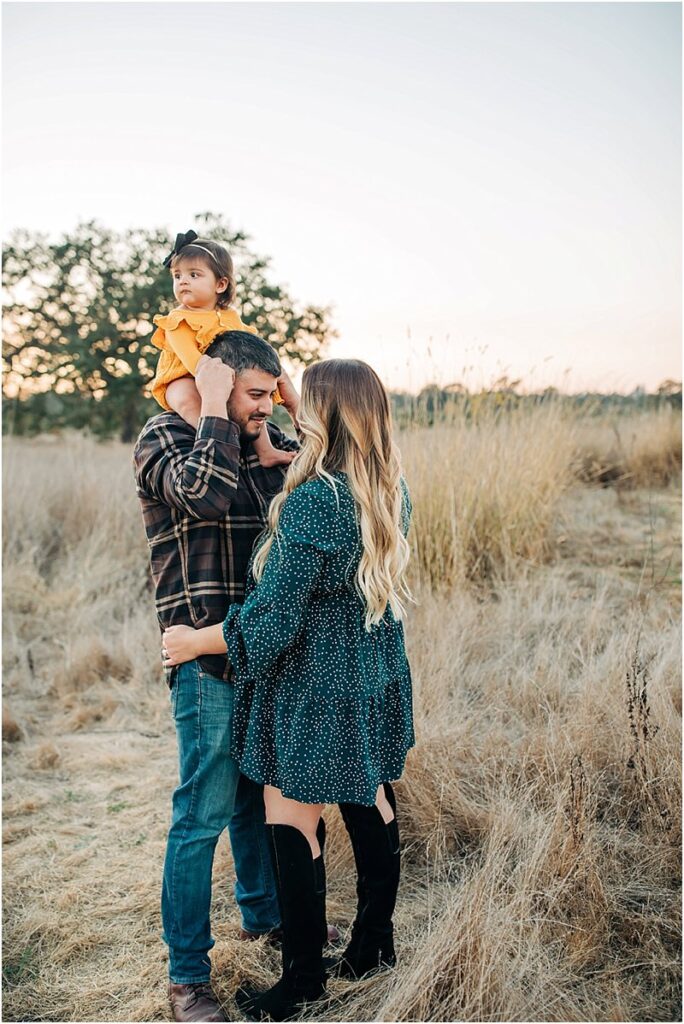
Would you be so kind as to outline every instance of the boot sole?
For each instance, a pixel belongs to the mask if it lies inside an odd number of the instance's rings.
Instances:
[[[270,1020],[283,1022],[295,1020],[312,1005],[321,1005],[329,999],[329,994],[326,990],[318,997],[302,1001],[294,1005],[291,1013],[287,1016],[273,1016],[266,1011],[253,1005],[255,1001],[264,994],[264,990],[259,990],[240,988],[235,994],[235,1001],[241,1013],[249,1019],[256,1021],[266,1021]]]
[[[358,974],[350,967],[345,970],[343,967],[344,962],[342,959],[333,957],[323,957],[322,961],[324,970],[328,978],[340,978],[345,980],[358,981],[366,978],[396,968],[396,963],[383,962],[373,966]]]

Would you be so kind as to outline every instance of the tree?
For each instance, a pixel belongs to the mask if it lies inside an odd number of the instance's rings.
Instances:
[[[145,394],[145,385],[153,377],[159,352],[150,342],[153,315],[173,309],[174,301],[167,270],[161,264],[173,241],[165,230],[129,230],[119,234],[93,222],[86,222],[54,243],[44,235],[17,230],[4,248],[5,330],[3,349],[3,394],[12,401],[5,419],[16,430],[33,430],[53,426],[88,426],[99,434],[119,433],[123,441],[132,441],[145,419],[159,407]],[[238,277],[238,297],[242,318],[292,363],[308,364],[320,356],[328,340],[335,334],[330,323],[330,308],[297,303],[285,288],[269,281],[270,260],[251,252],[248,235],[233,231],[220,215],[199,214],[193,227],[202,236],[226,243],[233,256]]]
[[[657,387],[657,394],[664,397],[676,396],[677,395],[681,396],[682,392],[682,382],[671,379],[666,379]]]
[[[666,403],[676,409],[681,409],[682,405],[682,382],[671,379],[666,379],[657,387],[657,393],[660,402]]]

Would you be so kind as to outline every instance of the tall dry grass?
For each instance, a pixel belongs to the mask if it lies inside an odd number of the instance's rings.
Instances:
[[[415,597],[408,633],[414,678],[417,743],[398,788],[405,869],[396,918],[400,968],[357,985],[335,980],[328,1005],[310,1017],[321,1020],[671,1020],[679,1018],[680,846],[680,627],[679,495],[676,486],[620,489],[577,482],[577,452],[610,436],[546,410],[547,419],[522,417],[469,430],[463,422],[399,437],[415,504]],[[176,767],[175,740],[158,667],[158,634],[147,577],[144,539],[127,449],[72,436],[58,441],[7,442],[4,467],[5,691],[4,1017],[9,1020],[168,1020],[159,914],[160,873]],[[220,841],[214,875],[214,977],[228,1014],[236,1017],[231,993],[242,980],[271,981],[277,974],[277,955],[260,944],[239,943],[228,843]],[[354,905],[351,853],[336,809],[328,809],[329,918],[348,928]],[[661,461],[662,436],[643,421],[633,424],[636,435],[652,438],[648,465]]]
[[[551,551],[551,532],[560,500],[572,481],[572,462],[575,449],[575,420],[559,405],[541,408],[513,410],[505,418],[493,411],[470,423],[464,418],[446,426],[417,429],[402,436],[402,455],[415,506],[415,528],[412,534],[415,570],[421,581],[433,587],[449,587],[473,581],[495,582],[511,578],[526,563],[539,564]]]
[[[415,528],[412,534],[414,571],[420,580],[432,587],[448,587],[473,582],[497,583],[513,578],[527,567],[546,561],[554,549],[553,530],[563,496],[577,480],[626,488],[666,487],[680,477],[682,452],[681,414],[669,407],[629,417],[614,412],[581,418],[567,403],[553,402],[538,407],[520,406],[503,415],[495,406],[483,406],[472,422],[459,407],[452,409],[448,424],[406,430],[402,436],[402,453],[415,504]]]
[[[656,411],[645,412],[637,416],[626,416],[613,413],[579,422],[577,431],[578,447],[573,468],[578,478],[588,482],[608,483],[626,489],[653,487],[665,487],[680,478],[682,458],[682,426],[681,413],[667,405]]]

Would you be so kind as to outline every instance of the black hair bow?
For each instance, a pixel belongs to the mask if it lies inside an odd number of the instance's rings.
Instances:
[[[174,257],[178,255],[183,248],[193,242],[199,237],[196,232],[191,229],[184,234],[182,233],[177,234],[173,249],[170,254],[166,257],[163,263],[163,267],[169,267]]]

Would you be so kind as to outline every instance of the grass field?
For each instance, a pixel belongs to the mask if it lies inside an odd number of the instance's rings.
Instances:
[[[635,415],[617,426],[606,418],[581,420],[555,406],[501,417],[405,432],[398,437],[415,506],[412,579],[416,601],[407,626],[414,677],[417,743],[398,788],[405,867],[396,918],[399,968],[361,983],[332,982],[329,1002],[311,1018],[332,1021],[549,1020],[677,1020],[680,1016],[680,584],[680,503],[681,417],[671,412]],[[158,662],[159,640],[147,575],[147,555],[127,448],[73,437],[6,441],[4,459],[4,1020],[136,1021],[168,1019],[165,948],[160,937],[160,877],[176,769],[175,738]],[[221,838],[214,870],[214,985],[234,1018],[233,990],[244,980],[271,981],[278,972],[277,954],[260,944],[239,943],[228,842]],[[346,930],[354,913],[351,853],[336,808],[328,809],[329,918]]]

